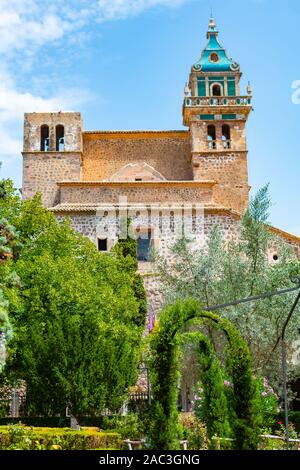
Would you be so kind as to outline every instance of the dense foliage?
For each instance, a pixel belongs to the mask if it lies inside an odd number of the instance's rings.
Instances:
[[[131,274],[133,278],[132,289],[133,287],[134,294],[139,306],[139,311],[135,318],[135,321],[138,326],[144,327],[145,325],[147,314],[147,299],[142,276],[137,272],[138,268],[137,255],[137,243],[136,239],[132,236],[131,229],[131,223],[130,219],[127,219],[127,236],[119,239],[113,250],[118,256],[125,259],[126,263],[126,267]]]
[[[7,218],[11,213],[6,203],[8,197],[13,202],[12,206],[15,207],[17,199],[16,197],[12,197],[14,192],[13,190],[12,183],[9,181],[2,180],[0,183],[0,373],[4,366],[6,358],[6,340],[10,338],[11,334],[11,326],[8,314],[8,308],[9,304],[7,299],[4,294],[4,288],[11,288],[17,286],[19,281],[18,277],[14,271],[11,268],[8,262],[16,257],[17,251],[20,246],[17,232],[14,226],[10,224]]]
[[[205,334],[199,332],[188,334],[187,338],[195,341],[198,348],[198,358],[201,368],[201,382],[203,389],[203,399],[201,403],[201,419],[206,423],[208,439],[212,439],[214,436],[231,437],[231,432],[229,420],[229,408],[225,391],[222,367],[221,363],[214,350],[210,340]]]
[[[80,431],[74,431],[68,428],[38,428],[28,427],[21,425],[13,425],[9,426],[0,426],[0,450],[85,450],[108,449],[120,449],[122,446],[121,436],[117,433],[108,432],[100,432],[96,429],[88,429]]]
[[[204,306],[211,306],[276,290],[293,287],[292,279],[300,274],[300,263],[295,259],[293,251],[276,236],[272,232],[267,224],[270,201],[267,185],[251,201],[248,209],[240,221],[241,234],[239,239],[233,240],[223,239],[219,227],[213,227],[207,245],[202,249],[192,247],[191,240],[181,239],[172,248],[172,265],[162,258],[157,257],[157,265],[163,287],[165,305],[189,298],[198,299]],[[278,390],[281,382],[281,365],[280,350],[272,351],[294,299],[295,294],[288,294],[246,304],[227,308],[219,311],[221,315],[231,320],[241,333],[251,350],[254,362],[254,369],[257,374],[268,377],[270,381]],[[298,339],[298,315],[295,311],[286,334],[289,360],[295,352],[293,348],[294,341]],[[290,365],[290,374],[300,375],[294,361]],[[211,335],[214,346],[218,348],[218,337]],[[187,375],[191,377],[191,366],[186,365]]]
[[[151,443],[154,449],[176,449],[178,445],[179,431],[177,405],[179,378],[179,345],[182,338],[183,329],[187,327],[189,320],[200,319],[207,323],[207,320],[225,333],[228,343],[225,353],[225,368],[232,381],[233,389],[228,400],[225,394],[220,363],[207,337],[202,333],[184,333],[183,338],[192,338],[199,343],[199,357],[202,367],[202,380],[205,398],[203,416],[206,423],[209,437],[217,436],[222,437],[230,435],[230,427],[234,442],[233,447],[240,450],[256,449],[258,445],[259,426],[261,425],[259,406],[259,393],[252,372],[251,356],[248,347],[239,333],[229,320],[221,318],[214,314],[203,311],[197,301],[189,300],[168,307],[161,312],[160,323],[152,333],[150,342],[151,352],[150,366],[153,392]]]
[[[129,258],[118,252],[112,255],[99,253],[88,239],[73,231],[68,221],[59,224],[53,214],[43,208],[39,196],[27,201],[21,201],[14,191],[10,182],[0,182],[4,189],[0,202],[0,218],[5,217],[8,223],[18,234],[19,244],[13,257],[9,257],[4,268],[20,279],[19,286],[2,286],[13,334],[8,344],[8,354],[5,375],[12,382],[18,379],[26,380],[27,391],[25,407],[28,414],[51,416],[64,413],[67,405],[74,415],[96,414],[107,408],[112,410],[119,409],[126,397],[129,386],[134,385],[137,377],[143,328],[143,292],[136,276],[136,269]]]

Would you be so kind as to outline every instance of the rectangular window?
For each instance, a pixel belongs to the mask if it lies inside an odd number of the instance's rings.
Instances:
[[[200,117],[201,120],[213,120],[215,119],[215,115],[207,114],[201,114]]]
[[[235,120],[236,118],[236,114],[223,114],[222,117],[223,120]]]
[[[236,90],[235,77],[228,77],[228,96],[236,96]]]
[[[98,239],[98,251],[102,252],[106,252],[107,250],[107,239]]]
[[[206,79],[204,78],[198,78],[198,96],[201,97],[205,97],[206,95]]]
[[[138,237],[137,240],[137,246],[138,244],[137,251],[137,257],[138,261],[150,261],[151,241],[151,239],[148,235],[148,238]]]

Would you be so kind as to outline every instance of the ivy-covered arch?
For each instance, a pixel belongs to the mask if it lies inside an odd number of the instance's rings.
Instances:
[[[224,388],[224,383],[222,370],[222,366],[210,340],[203,332],[193,332],[191,333],[184,333],[181,337],[182,342],[193,342],[197,344],[198,359],[201,366],[201,381],[204,387],[204,394],[202,403],[203,413],[203,418],[207,426],[207,433],[209,440],[214,436],[232,437],[229,419],[229,408]]]
[[[258,436],[259,412],[257,408],[258,396],[256,387],[251,368],[251,358],[249,349],[239,333],[229,320],[221,318],[217,315],[202,310],[198,302],[193,299],[167,307],[161,314],[159,324],[151,335],[150,346],[151,352],[150,369],[153,395],[151,441],[153,449],[175,449],[178,445],[177,437],[178,433],[177,388],[179,377],[179,354],[180,334],[184,326],[191,320],[197,318],[206,319],[212,322],[217,328],[225,333],[228,343],[226,350],[226,368],[231,377],[233,385],[233,390],[231,407],[234,415],[234,419],[231,428],[234,439],[234,448],[242,450],[257,449]],[[216,372],[220,370],[220,366],[208,339],[203,334],[199,333],[197,338],[201,360],[206,362],[204,369],[211,372],[206,377],[206,385],[211,387],[211,397],[218,392],[213,384],[209,384],[208,378],[213,370]],[[215,432],[226,432],[227,426],[226,421],[219,427],[221,420],[216,419]]]

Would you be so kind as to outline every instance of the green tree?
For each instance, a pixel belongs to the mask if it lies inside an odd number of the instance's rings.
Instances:
[[[145,325],[147,314],[147,299],[142,276],[137,272],[138,267],[137,258],[137,242],[132,233],[131,228],[131,222],[129,218],[126,221],[127,230],[126,237],[122,238],[119,238],[117,243],[114,248],[114,252],[116,253],[118,257],[125,259],[125,263],[129,272],[132,274],[132,279],[133,281],[132,286],[136,300],[138,301],[139,307],[139,312],[135,320],[138,327],[139,326],[144,327]]]
[[[5,202],[8,198],[12,199],[12,203],[16,203],[18,198],[14,194],[13,184],[9,181],[4,180],[0,182],[0,372],[2,371],[5,364],[6,356],[6,340],[10,337],[12,332],[8,314],[9,303],[3,292],[4,287],[9,288],[13,288],[18,285],[19,280],[16,274],[12,269],[12,265],[11,261],[16,257],[19,245],[18,234],[14,226],[11,225],[5,217],[10,215],[10,210],[4,210],[6,207]]]
[[[113,410],[119,409],[127,395],[128,388],[135,384],[137,378],[143,327],[137,320],[140,316],[140,304],[135,292],[136,273],[126,256],[99,253],[95,247],[88,239],[73,231],[68,221],[59,224],[53,214],[43,208],[39,196],[27,201],[20,201],[9,183],[2,185],[9,188],[1,201],[0,210],[18,233],[19,241],[15,255],[8,262],[20,280],[19,290],[10,289],[7,285],[3,287],[3,293],[8,302],[7,307],[14,334],[8,345],[8,355],[5,373],[10,380],[25,379],[27,387],[26,412],[32,415],[40,414],[47,415],[64,414],[66,405],[70,405],[73,415],[98,414],[105,408]]]

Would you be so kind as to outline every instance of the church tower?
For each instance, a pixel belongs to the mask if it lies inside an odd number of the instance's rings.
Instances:
[[[249,187],[248,182],[246,130],[246,124],[249,114],[252,109],[252,91],[249,84],[246,96],[241,96],[240,87],[241,72],[239,64],[229,58],[225,50],[220,43],[214,19],[211,18],[207,35],[208,42],[199,59],[192,67],[188,84],[186,84],[183,108],[183,124],[189,127],[191,136],[192,162],[194,180],[215,180],[214,195],[214,204],[242,213],[246,208],[248,204]]]

